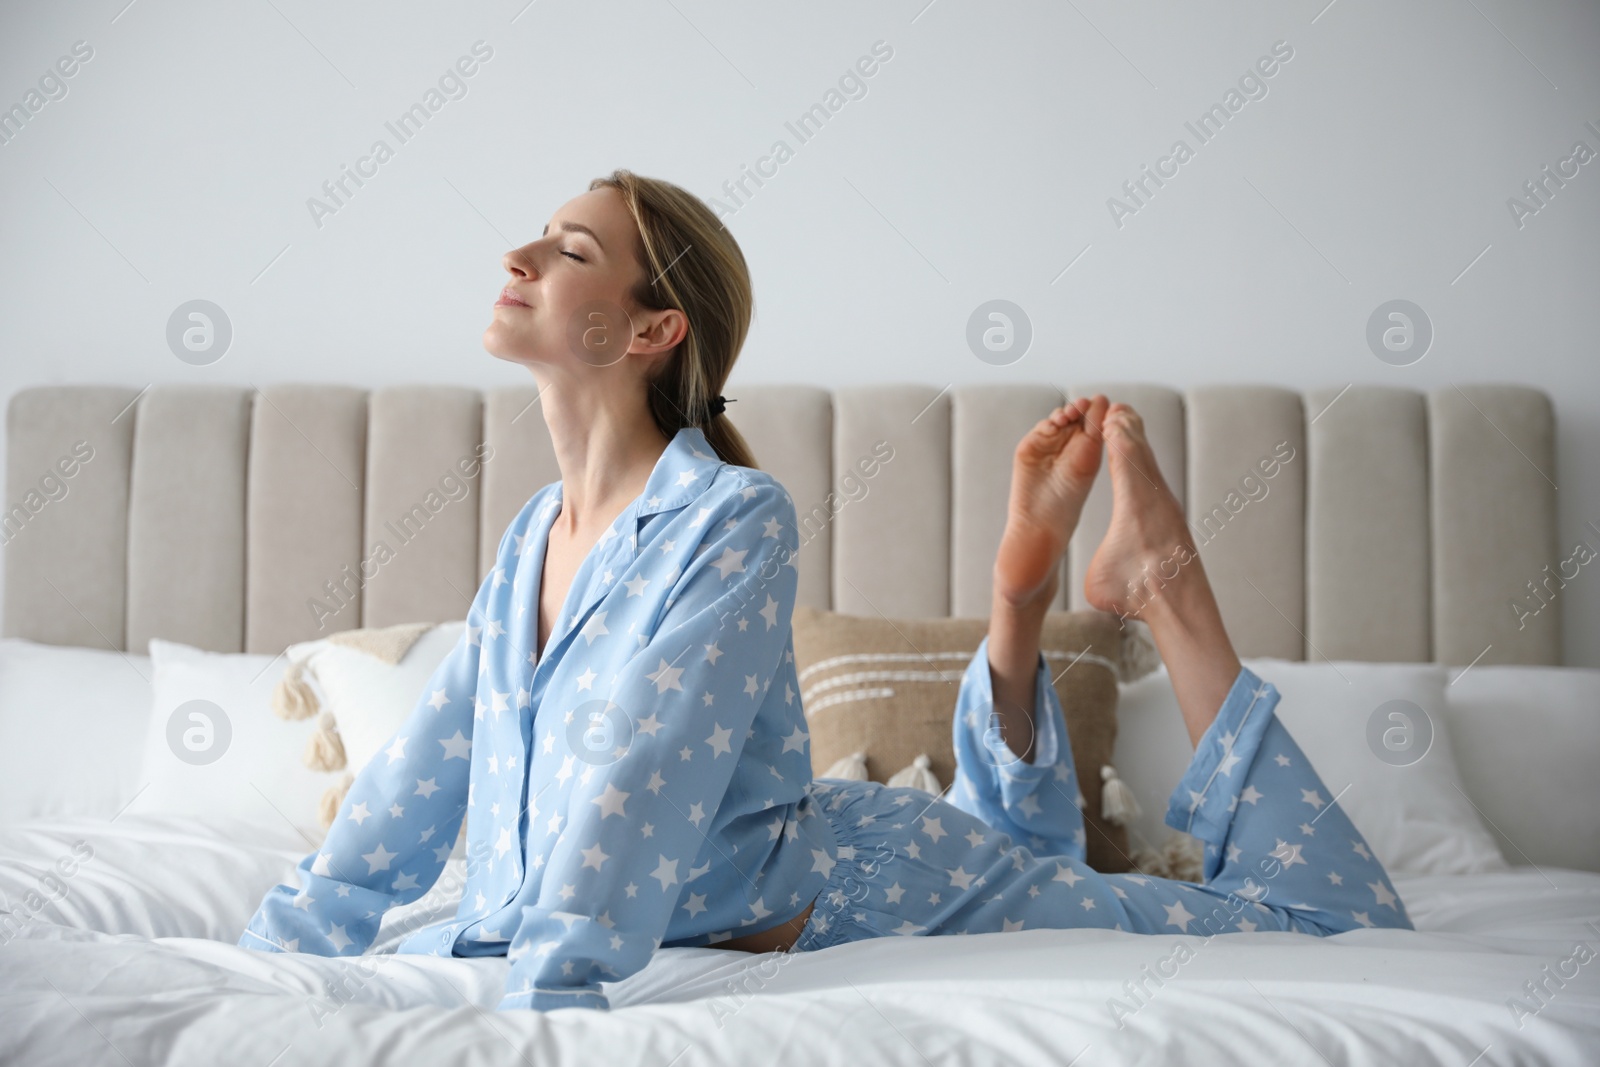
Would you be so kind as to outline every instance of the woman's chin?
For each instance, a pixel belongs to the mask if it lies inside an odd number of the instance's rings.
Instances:
[[[487,327],[482,337],[483,348],[492,356],[503,361],[523,364],[537,361],[537,356],[528,345],[520,343],[508,336],[500,323],[494,322]]]

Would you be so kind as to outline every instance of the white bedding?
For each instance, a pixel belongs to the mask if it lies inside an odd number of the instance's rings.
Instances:
[[[2,1063],[345,1064],[375,1062],[529,1063],[822,1063],[1151,1062],[1578,1064],[1600,1062],[1600,874],[1547,868],[1468,875],[1394,877],[1419,931],[1360,930],[1326,939],[1282,932],[1152,937],[1100,930],[1030,931],[961,937],[879,939],[796,956],[759,955],[703,948],[663,948],[644,971],[606,988],[613,1012],[496,1013],[507,961],[392,955],[403,926],[453,911],[449,869],[432,895],[388,915],[374,954],[351,961],[253,952],[233,945],[265,890],[291,876],[306,843],[241,823],[127,813],[114,822],[82,818],[35,821],[0,833],[0,906],[24,921],[0,935],[0,1055]],[[1565,959],[1568,977],[1536,1013],[1518,1019],[1509,1005],[1527,982],[1557,971]],[[46,873],[66,856],[77,868],[49,889]],[[1110,998],[1123,1003],[1120,1027]]]

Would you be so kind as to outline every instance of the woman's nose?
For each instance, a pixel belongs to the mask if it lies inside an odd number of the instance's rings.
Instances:
[[[533,277],[536,272],[531,260],[526,256],[524,249],[517,249],[505,254],[502,259],[503,268],[516,279],[525,279]]]

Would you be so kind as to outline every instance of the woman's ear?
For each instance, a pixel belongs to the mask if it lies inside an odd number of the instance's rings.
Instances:
[[[646,355],[668,355],[688,337],[688,319],[678,308],[636,313],[633,317],[635,325],[635,352]]]

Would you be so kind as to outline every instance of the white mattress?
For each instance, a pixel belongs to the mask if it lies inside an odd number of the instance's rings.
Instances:
[[[345,1064],[376,1062],[529,1063],[806,1063],[1177,1063],[1600,1063],[1600,959],[1575,962],[1600,942],[1600,874],[1549,868],[1488,874],[1395,878],[1419,931],[1360,930],[1325,939],[1289,933],[1147,936],[1100,930],[1046,930],[954,937],[877,939],[808,954],[759,956],[709,948],[664,948],[640,974],[606,987],[613,1012],[497,1013],[507,961],[392,955],[402,925],[453,912],[454,902],[433,895],[388,915],[373,954],[354,960],[258,953],[233,944],[266,889],[291,875],[307,845],[237,824],[128,814],[115,820],[39,820],[0,833],[0,905],[28,921],[0,949],[0,1063]],[[77,842],[93,851],[46,903],[42,878]],[[1552,992],[1536,1015],[1515,1016],[1509,1002],[1541,978]]]

